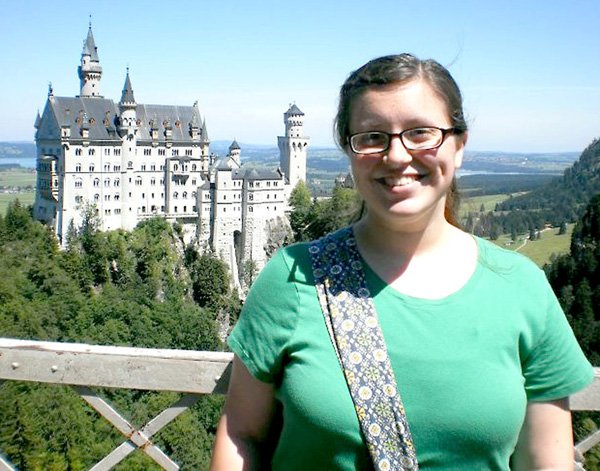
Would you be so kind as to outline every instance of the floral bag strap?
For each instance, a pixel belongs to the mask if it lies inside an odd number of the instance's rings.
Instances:
[[[330,337],[339,360],[353,401],[363,436],[376,470],[419,470],[413,441],[388,355],[373,302],[370,296],[361,259],[351,226],[327,236],[312,243],[309,248],[318,296]]]

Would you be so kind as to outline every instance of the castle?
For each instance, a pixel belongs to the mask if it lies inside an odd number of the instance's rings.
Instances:
[[[286,211],[289,194],[299,181],[306,179],[306,157],[309,138],[303,135],[304,113],[294,104],[284,113],[285,135],[278,137],[280,168],[275,170],[245,169],[240,162],[241,149],[234,139],[227,155],[221,158],[211,153],[206,121],[201,115],[196,102],[191,106],[141,104],[136,102],[128,70],[120,101],[116,103],[100,94],[102,70],[90,23],[78,70],[81,94],[75,97],[56,97],[50,85],[44,112],[36,117],[37,179],[34,217],[52,226],[60,243],[64,245],[69,228],[81,225],[84,208],[93,205],[101,223],[101,230],[132,229],[141,221],[158,215],[179,224],[186,243],[197,243],[200,249],[210,248],[230,266],[236,280],[238,269],[250,260],[255,269],[261,270],[269,255],[268,243],[277,227],[287,224]]]

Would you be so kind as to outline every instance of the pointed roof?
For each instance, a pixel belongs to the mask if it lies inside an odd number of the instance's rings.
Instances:
[[[96,47],[92,31],[91,24],[90,25],[88,31],[87,37],[84,44],[82,55],[89,55],[91,61],[99,62],[99,58],[97,52],[97,47]]]
[[[202,123],[202,127],[200,139],[201,142],[209,142],[209,139],[206,124],[205,118]]]
[[[37,115],[35,121],[34,127],[37,129],[38,129],[41,123],[41,118],[40,113],[38,108]]]
[[[241,150],[240,146],[239,145],[235,139],[234,139],[232,143],[229,147],[229,151],[236,150]]]
[[[131,83],[129,76],[129,71],[127,68],[126,78],[124,86],[120,103],[124,104],[125,103],[135,103],[135,100]]]
[[[297,106],[294,102],[287,111],[286,114],[293,115],[301,115],[303,116],[304,114]]]

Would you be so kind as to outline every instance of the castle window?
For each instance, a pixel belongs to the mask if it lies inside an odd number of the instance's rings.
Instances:
[[[105,187],[109,187],[110,185],[110,179],[108,178],[107,177],[104,181],[104,185]]]
[[[192,164],[192,171],[196,171],[197,169],[197,168],[196,164]]]
[[[164,179],[160,179],[160,183],[158,184],[163,185],[164,185]]]
[[[253,201],[253,195],[251,192],[248,196],[248,199],[251,201]]]
[[[141,166],[141,171],[146,171],[146,165],[144,164],[142,165]]]
[[[88,150],[88,155],[92,156],[95,155],[95,149],[92,148]]]
[[[115,149],[114,151],[114,155],[116,156],[120,156],[121,154],[121,149]]]
[[[186,213],[187,211],[187,206],[184,206],[183,208],[183,212]]]
[[[76,195],[78,196],[75,196],[75,202],[78,203],[82,203],[83,199],[84,198],[80,195]]]
[[[278,182],[276,182],[278,181],[274,182],[274,186],[277,187],[278,186]]]
[[[187,192],[183,192],[182,196],[185,200],[186,198],[187,200],[188,194]]]
[[[115,214],[119,214],[121,213],[121,209],[120,208],[116,208],[115,210],[114,208],[114,212]]]
[[[175,171],[178,171],[179,167],[176,163],[173,167],[174,172]]]
[[[269,199],[270,199],[270,194],[267,193],[266,198]]]
[[[133,163],[132,161],[128,161],[128,169],[132,169],[133,167]]]
[[[81,148],[76,148],[75,150],[75,154],[76,156],[80,156],[82,151]]]
[[[119,187],[120,185],[120,179],[116,178],[118,179],[115,179],[114,184],[115,187]]]
[[[83,183],[81,179],[79,178],[75,180],[75,188],[81,188],[83,185]]]
[[[90,164],[89,167],[89,172],[93,172],[95,171],[95,167],[94,164]]]
[[[140,186],[142,185],[142,181],[141,177],[137,177],[135,183],[135,185]]]
[[[151,182],[150,180],[151,185],[155,186],[154,185],[156,184],[156,180],[155,178],[151,178]]]
[[[179,154],[179,149],[172,149],[172,156],[178,156]]]
[[[227,195],[223,195],[223,199],[225,202],[226,198]]]
[[[158,155],[161,156],[165,156],[166,153],[165,149],[158,149]]]
[[[151,149],[144,149],[144,156],[150,156],[151,154]]]
[[[178,211],[178,207],[176,206],[174,206],[174,212],[177,213]]]
[[[197,193],[198,192],[194,191],[192,193],[192,198],[196,198],[197,197]]]
[[[156,169],[156,167],[153,163],[151,166],[151,171],[155,171]]]
[[[197,180],[196,179],[192,179],[192,185],[195,186],[197,184]]]
[[[146,207],[144,206],[142,206],[141,210],[144,214],[146,211]]]
[[[197,212],[197,207],[194,205],[192,210],[193,212]]]
[[[104,170],[105,172],[109,172],[110,170],[110,164],[105,164],[104,166]]]
[[[173,199],[178,199],[179,194],[177,193],[179,192],[174,192],[173,195]]]
[[[185,154],[187,156],[192,156],[192,150],[190,149],[186,149]]]
[[[271,186],[271,182],[269,181],[266,182],[267,187],[270,187]]]
[[[100,196],[98,195],[100,194],[95,194],[94,196],[94,200],[95,202],[99,201]]]
[[[110,149],[111,148],[105,148],[104,151],[104,155],[108,155],[107,156],[111,154]]]
[[[100,183],[100,182],[99,178],[95,178],[93,181],[93,186],[95,187],[99,187]]]
[[[253,212],[253,206],[249,206],[248,209],[249,212]]]
[[[114,165],[113,167],[113,171],[116,172],[120,171],[120,165]]]
[[[114,196],[114,200],[117,201],[121,200],[120,199],[120,194],[118,193],[117,192]]]
[[[81,164],[79,163],[77,163],[75,167],[75,171],[77,172],[81,172]]]
[[[104,200],[106,201],[110,201],[110,195],[106,194],[108,195],[104,195]]]

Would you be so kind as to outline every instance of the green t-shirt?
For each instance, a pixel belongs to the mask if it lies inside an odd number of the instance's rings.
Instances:
[[[543,401],[565,397],[585,387],[593,379],[593,371],[580,349],[543,272],[524,257],[477,238],[479,253],[477,268],[465,287],[440,300],[420,299],[401,294],[387,285],[365,264],[365,272],[412,433],[421,469],[436,470],[507,470],[524,418],[527,401]],[[307,243],[281,249],[264,268],[251,290],[239,320],[227,342],[255,378],[276,385],[276,398],[282,405],[283,425],[272,463],[273,470],[357,470],[371,467],[348,389],[326,328],[314,285]]]

